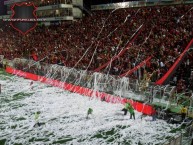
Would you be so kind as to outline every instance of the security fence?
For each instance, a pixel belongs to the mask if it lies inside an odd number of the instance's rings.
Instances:
[[[36,62],[32,60],[23,59],[15,58],[10,65],[16,69],[35,74],[49,78],[72,84],[92,89],[98,91],[107,93],[115,95],[140,101],[152,103],[163,103],[168,104],[168,108],[169,107],[175,103],[176,105],[179,98],[177,94],[176,96],[176,88],[177,87],[168,85],[164,86],[160,86],[156,85],[153,83],[145,83],[139,80],[126,77],[121,77],[113,75],[106,74],[95,72],[88,71],[84,70],[80,70],[73,68],[69,68],[64,66],[49,64],[42,62]],[[191,102],[190,100],[187,101]]]
[[[193,138],[193,125],[191,124],[186,124],[187,126],[183,130],[182,132],[177,134],[177,135],[171,137],[164,143],[162,144],[165,145],[191,145]]]

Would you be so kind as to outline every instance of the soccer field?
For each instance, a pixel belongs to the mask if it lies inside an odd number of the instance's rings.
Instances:
[[[30,84],[31,80],[28,80],[14,76],[8,75],[1,71],[0,76],[0,84],[2,84],[2,92],[0,96],[0,145],[31,145],[65,144],[80,145],[112,144],[143,145],[161,145],[168,138],[175,135],[172,130],[176,129],[176,125],[168,124],[162,120],[151,121],[151,117],[145,117],[141,119],[141,113],[136,111],[136,119],[134,120],[129,118],[129,113],[125,116],[123,116],[123,112],[119,111],[124,107],[122,104],[114,104],[103,102],[94,98],[91,98],[68,92],[64,90],[46,85],[35,81],[31,87]],[[40,111],[39,121],[42,125],[34,127],[35,122],[34,115],[36,111]],[[92,108],[93,112],[87,120],[86,116],[88,108]]]

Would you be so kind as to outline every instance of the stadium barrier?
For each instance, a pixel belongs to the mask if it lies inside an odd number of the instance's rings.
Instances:
[[[105,100],[109,102],[121,102],[123,98],[130,100],[130,101],[138,111],[142,112],[145,109],[144,106],[140,106],[139,102],[145,103],[145,105],[152,104],[163,107],[167,109],[171,107],[173,108],[176,103],[177,105],[176,91],[175,87],[169,86],[170,85],[162,86],[156,85],[150,82],[147,84],[142,81],[134,79],[127,77],[123,77],[95,72],[94,73],[89,71],[74,69],[76,68],[67,68],[69,67],[54,64],[50,64],[42,62],[36,62],[31,60],[16,58],[9,64],[13,69],[18,70],[12,74],[21,74],[25,71],[25,75],[23,77],[37,81],[45,82],[48,84],[66,89],[72,92],[80,93],[80,94],[88,96],[100,97],[100,99]],[[111,99],[111,96],[116,96],[120,99]],[[150,112],[146,112],[143,114],[151,114],[151,110]],[[162,105],[158,105],[165,103],[165,107]],[[188,101],[187,99],[183,101]],[[30,75],[27,74],[30,73]]]
[[[191,125],[186,126],[183,131],[176,134],[177,135],[171,136],[170,139],[169,137],[167,141],[162,144],[163,145],[192,145],[193,141],[192,143],[193,139],[193,124],[189,124]]]
[[[163,145],[182,145],[182,134],[179,134],[167,140]]]
[[[69,83],[63,82],[42,76],[30,73],[15,69],[11,67],[7,67],[6,70],[6,72],[12,74],[29,79],[36,81],[40,81],[40,82],[48,84],[53,86],[62,88],[71,92],[80,94],[86,96],[92,97],[96,97],[107,102],[114,103],[121,103],[123,104],[127,102],[130,102],[136,111],[141,112],[144,114],[151,115],[154,110],[152,106],[129,99],[124,98],[116,96],[102,92],[87,88],[75,85]]]

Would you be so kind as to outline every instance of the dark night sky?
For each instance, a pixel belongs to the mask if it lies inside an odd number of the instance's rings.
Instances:
[[[7,1],[5,0],[0,0],[0,15],[5,15],[6,13],[6,6],[4,6],[4,1]]]

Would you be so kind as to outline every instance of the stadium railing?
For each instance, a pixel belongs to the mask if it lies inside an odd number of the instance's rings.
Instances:
[[[117,95],[126,98],[149,103],[157,102],[159,103],[164,101],[167,103],[168,101],[172,102],[176,101],[174,96],[173,98],[175,87],[169,86],[168,85],[164,86],[160,86],[156,85],[153,83],[149,83],[149,85],[142,89],[141,83],[139,80],[133,79],[126,77],[122,77],[106,74],[95,72],[94,73],[89,71],[82,70],[78,70],[74,68],[69,68],[64,66],[48,64],[43,62],[36,62],[32,60],[22,59],[17,58],[12,61],[12,66],[16,69],[31,73],[49,78],[76,85],[84,87],[98,91],[103,92],[114,95]]]

